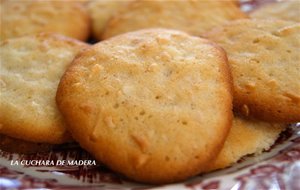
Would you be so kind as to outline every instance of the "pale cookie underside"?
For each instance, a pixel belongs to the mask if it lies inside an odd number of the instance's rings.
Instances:
[[[233,125],[225,142],[224,146],[221,151],[216,160],[207,168],[207,172],[215,170],[224,168],[230,166],[235,163],[239,160],[244,156],[252,154],[256,155],[261,154],[264,150],[268,150],[274,143],[279,136],[281,132],[287,128],[286,124],[273,123],[269,123],[255,120],[248,120],[238,116],[235,116],[233,120]]]

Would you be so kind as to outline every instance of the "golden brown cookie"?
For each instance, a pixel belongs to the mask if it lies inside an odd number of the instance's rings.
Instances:
[[[31,0],[21,1],[14,1],[4,0],[1,5],[1,15],[3,15],[1,18],[1,24],[2,26],[0,38],[1,40],[44,32],[53,32],[78,39],[83,41],[87,39],[89,35],[90,31],[90,19],[85,8],[82,4],[77,2],[63,1],[37,1]]]
[[[232,165],[242,158],[244,156],[252,154],[258,155],[262,153],[264,150],[268,150],[274,143],[279,136],[281,132],[287,128],[286,124],[273,123],[269,123],[261,121],[255,120],[248,120],[239,116],[235,116],[233,120],[232,128],[230,130],[229,134],[221,151],[216,160],[207,168],[206,172],[212,171],[217,169],[221,169]]]
[[[75,59],[62,78],[58,88],[57,97],[57,104],[68,124],[68,128],[75,140],[79,142],[81,146],[112,169],[134,180],[151,183],[164,183],[182,180],[201,172],[216,157],[224,142],[231,125],[232,116],[231,107],[231,80],[225,52],[215,44],[207,40],[191,36],[185,33],[177,31],[160,29],[152,29],[129,33],[98,43],[83,53]]]
[[[207,34],[208,38],[218,43],[226,50],[232,70],[234,82],[234,105],[235,109],[247,116],[251,116],[272,122],[295,122],[300,121],[300,56],[299,52],[300,46],[300,24],[295,24],[287,21],[273,20],[241,20],[234,21]]]
[[[273,3],[266,4],[266,5],[254,10],[254,11],[250,13],[250,17],[252,18],[261,19],[269,19],[271,18],[276,19],[280,19],[290,21],[300,22],[300,1],[298,0],[285,0],[285,1]]]
[[[123,33],[140,29],[158,27],[168,28],[181,30],[193,35],[200,35],[216,26],[220,25],[230,20],[245,18],[246,16],[239,8],[236,3],[230,0],[228,1],[209,1],[197,0],[175,1],[157,1],[139,0],[128,4],[128,5],[121,8],[109,21],[106,26],[103,36],[104,39]]]
[[[103,31],[107,22],[112,15],[120,8],[129,2],[133,1],[131,0],[91,0],[88,4],[88,10],[92,20],[92,29],[93,35],[97,40],[101,40]]]
[[[11,39],[1,42],[0,84],[1,88],[0,101],[0,134],[4,134],[11,137],[33,142],[58,144],[71,140],[69,133],[66,130],[65,124],[55,104],[55,97],[57,86],[62,75],[77,53],[88,46],[78,41],[66,38],[62,36],[47,34],[39,34],[37,35]]]

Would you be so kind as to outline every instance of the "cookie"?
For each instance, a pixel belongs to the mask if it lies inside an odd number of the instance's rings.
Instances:
[[[274,143],[279,136],[281,132],[287,128],[287,124],[273,123],[269,123],[261,121],[255,120],[250,120],[239,116],[235,116],[233,120],[232,128],[230,130],[229,134],[221,151],[216,160],[207,168],[207,172],[231,166],[239,160],[244,156],[252,154],[257,155],[261,154],[264,150],[268,150]]]
[[[250,13],[250,17],[252,18],[261,19],[269,19],[269,18],[286,20],[289,21],[300,22],[300,1],[298,0],[292,0],[288,1],[284,1],[275,3],[270,3],[257,9]]]
[[[232,70],[234,83],[234,106],[236,110],[246,116],[250,116],[272,122],[295,122],[300,121],[300,79],[299,75],[300,67],[300,56],[299,52],[300,46],[300,24],[295,24],[287,21],[273,20],[241,20],[234,21],[207,34],[208,38],[218,43],[226,50]]]
[[[97,159],[116,171],[128,177],[137,181],[158,184],[182,180],[201,172],[216,157],[224,142],[231,125],[232,117],[231,105],[232,101],[230,73],[225,52],[215,44],[207,40],[191,36],[183,32],[161,29],[148,29],[125,34],[101,42],[95,45],[76,58],[63,76],[59,85],[56,98],[58,107],[68,124],[68,128],[74,139]]]
[[[2,26],[0,38],[1,40],[44,32],[52,32],[57,33],[77,39],[84,41],[88,38],[90,31],[90,19],[85,8],[82,4],[78,2],[64,1],[40,1],[28,0],[20,2],[18,1],[12,1],[4,0],[1,5],[2,6],[1,15],[6,15],[1,18]]]
[[[56,91],[60,78],[77,53],[89,45],[61,36],[49,34],[38,34],[36,35],[23,37],[6,40],[1,43],[0,83],[1,87],[0,102],[0,134],[4,134],[11,137],[31,142],[57,144],[72,140],[71,139],[61,115],[56,107],[55,98]]]
[[[147,28],[160,27],[181,30],[193,35],[200,35],[208,30],[212,29],[212,27],[220,25],[230,20],[245,18],[246,16],[239,8],[235,2],[231,1],[206,1],[200,0],[174,1],[171,3],[168,1],[157,1],[139,0],[128,4],[128,5],[121,8],[107,23],[103,36],[104,39],[123,33],[140,29]]]
[[[97,40],[101,40],[101,37],[106,24],[110,17],[120,8],[132,0],[114,0],[110,1],[106,0],[93,0],[88,3],[88,11],[91,17],[92,21],[92,31],[93,35]]]

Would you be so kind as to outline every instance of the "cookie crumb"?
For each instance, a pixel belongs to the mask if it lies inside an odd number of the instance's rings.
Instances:
[[[147,148],[149,145],[148,140],[141,136],[136,134],[131,134],[131,136],[133,140],[138,146],[142,152],[145,152]]]
[[[249,105],[244,104],[242,107],[242,112],[245,116],[249,116],[250,112],[250,110],[248,106]]]

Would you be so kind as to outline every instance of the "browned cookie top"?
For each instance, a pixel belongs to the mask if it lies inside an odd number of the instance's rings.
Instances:
[[[72,140],[66,130],[65,124],[55,104],[55,97],[57,86],[61,77],[65,70],[77,53],[87,46],[87,45],[78,41],[57,35],[47,34],[40,34],[6,40],[1,43],[0,84],[1,88],[0,99],[0,133],[9,136],[32,142],[39,142],[57,144]]]
[[[271,18],[276,19],[280,19],[290,21],[300,22],[300,1],[298,0],[286,0],[284,1],[271,3],[261,7],[257,9],[250,13],[250,17],[252,18],[261,19],[269,19]]]
[[[77,1],[57,1],[53,0],[45,1],[37,1],[33,0],[15,1],[3,0],[5,1],[1,1],[1,30],[0,39],[3,40],[11,38],[18,37],[26,35],[31,35],[36,34],[42,32],[50,32],[57,33],[77,39],[84,41],[88,38],[90,31],[90,19],[83,5]]]
[[[211,1],[198,0],[174,1],[159,1],[139,0],[128,4],[117,11],[107,24],[103,36],[104,39],[123,33],[140,29],[158,27],[181,30],[193,35],[200,35],[216,26],[223,24],[228,21],[247,17],[239,8],[237,4],[233,1],[224,0],[220,1],[211,0]]]
[[[229,63],[232,69],[234,84],[234,105],[236,109],[244,114],[256,117],[265,120],[273,122],[295,122],[300,121],[300,56],[299,52],[300,46],[300,25],[292,22],[276,20],[246,20],[246,19],[231,22],[221,27],[214,30],[207,35],[208,38],[216,42],[224,48],[228,55]]]
[[[209,41],[177,31],[158,29],[152,29],[128,33],[99,43],[76,58],[61,80],[57,94],[57,103],[68,124],[68,128],[72,135],[81,145],[98,159],[114,170],[123,174],[134,180],[152,183],[164,183],[178,181],[194,175],[202,171],[216,157],[224,142],[231,125],[232,114],[231,109],[231,80],[225,52],[221,48]]]

